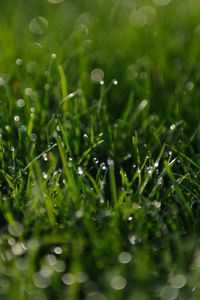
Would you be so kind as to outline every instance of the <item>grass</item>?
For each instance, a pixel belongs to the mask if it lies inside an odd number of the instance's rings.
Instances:
[[[199,277],[200,273],[199,215],[200,211],[200,172],[199,81],[200,69],[198,64],[200,57],[199,34],[200,3],[196,0],[114,1],[109,0],[62,1],[56,4],[51,1],[17,1],[14,8],[12,0],[5,0],[1,3],[0,20],[0,236],[0,300],[23,300],[72,299],[97,300],[200,299]]]

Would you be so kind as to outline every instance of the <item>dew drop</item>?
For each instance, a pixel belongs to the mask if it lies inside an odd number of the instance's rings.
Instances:
[[[132,255],[128,252],[121,252],[118,257],[119,262],[123,264],[126,264],[130,262],[132,258]]]
[[[47,173],[43,172],[42,175],[43,179],[45,179],[45,181],[48,177]]]
[[[54,61],[57,57],[57,56],[54,52],[51,56],[51,57]]]
[[[24,107],[25,103],[26,102],[22,99],[18,99],[17,102],[17,106],[21,108]]]
[[[44,161],[48,161],[48,158],[47,153],[44,153],[43,155],[43,159]]]
[[[20,118],[17,114],[15,117],[14,115],[14,120],[16,123],[20,121]]]
[[[121,290],[125,288],[127,284],[127,282],[126,278],[125,278],[121,276],[114,276],[111,281],[111,283],[110,283],[112,288],[116,290]]]
[[[84,173],[83,168],[79,166],[78,169],[78,175],[82,176]]]
[[[114,86],[118,85],[118,81],[115,79],[113,79],[112,83],[114,84],[112,85],[116,85]]]
[[[174,130],[176,127],[175,123],[174,125],[173,123],[170,127],[170,130]]]

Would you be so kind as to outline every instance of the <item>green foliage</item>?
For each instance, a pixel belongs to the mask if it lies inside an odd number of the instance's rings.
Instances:
[[[0,218],[0,299],[10,300],[57,299],[140,300],[155,299],[167,300],[178,299],[199,299],[200,251],[198,236],[200,225],[199,215],[200,209],[200,165],[199,88],[200,30],[199,19],[200,3],[196,0],[137,0],[87,0],[39,1],[23,0],[17,1],[5,0],[1,2],[0,21]]]

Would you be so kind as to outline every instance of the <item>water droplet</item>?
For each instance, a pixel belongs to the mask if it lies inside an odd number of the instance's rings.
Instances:
[[[44,17],[38,16],[40,17],[36,17],[31,20],[29,24],[29,30],[33,33],[39,35],[45,34],[44,33],[48,26],[48,22]]]
[[[47,173],[43,172],[42,173],[43,180],[44,178],[46,180],[48,177]]]
[[[102,164],[101,162],[100,168],[105,171],[107,170],[107,168],[104,162]]]
[[[170,279],[170,283],[172,287],[176,289],[180,289],[184,287],[187,281],[187,279],[185,275],[181,274],[178,274],[176,275],[171,278]]]
[[[84,283],[88,281],[88,275],[86,273],[82,272],[78,272],[76,275],[76,281],[79,283]]]
[[[170,0],[153,0],[155,4],[159,5],[160,6],[165,6],[169,4],[170,2]]]
[[[22,99],[18,99],[17,102],[17,106],[21,108],[24,107],[25,103],[26,102]]]
[[[53,267],[56,272],[61,273],[65,271],[66,267],[65,263],[63,262],[65,261],[59,260],[58,260],[54,266],[55,267]]]
[[[47,91],[49,91],[51,87],[50,84],[45,84],[44,89]]]
[[[54,253],[58,255],[62,254],[63,251],[62,248],[57,246],[58,247],[55,247],[53,251],[54,251]]]
[[[55,4],[59,4],[63,2],[65,0],[46,0],[50,3]]]
[[[78,175],[82,176],[84,173],[83,168],[79,166],[78,169]]]
[[[123,251],[125,252],[121,252],[118,257],[119,262],[123,264],[126,264],[130,262],[132,258],[132,255],[128,252]]]
[[[152,174],[153,170],[153,167],[152,166],[148,166],[146,169],[148,173],[148,174]]]
[[[159,164],[159,162],[155,162],[154,165],[155,168],[158,168]]]
[[[19,128],[19,130],[21,133],[26,132],[27,129],[25,125],[21,125]]]
[[[17,60],[16,58],[16,65],[21,66],[23,63],[22,59],[18,58]]]
[[[194,83],[192,82],[187,82],[185,86],[185,89],[188,91],[192,91],[194,88]]]
[[[103,86],[104,85],[104,81],[102,79],[99,83],[101,83],[99,84]]]
[[[54,61],[57,57],[57,56],[54,52],[51,56],[51,57]]]
[[[160,202],[156,200],[152,202],[152,204],[154,207],[159,209],[161,206],[161,202]]]
[[[0,77],[0,86],[1,86],[5,85],[5,81],[3,77]]]
[[[62,278],[63,283],[67,285],[71,285],[75,283],[76,281],[76,280],[75,276],[71,273],[67,273],[63,275]]]
[[[30,136],[30,141],[32,142],[36,142],[37,138],[37,135],[34,133],[33,132]]]
[[[48,157],[47,153],[44,153],[43,155],[43,159],[44,161],[48,161]]]
[[[16,221],[12,222],[14,223],[8,225],[8,230],[11,235],[17,237],[21,236],[23,233],[23,225],[20,223]]]
[[[116,85],[114,86],[118,85],[118,81],[115,79],[113,79],[112,83],[114,84],[112,85]]]
[[[94,156],[93,160],[96,165],[99,163],[99,160],[95,157]]]
[[[88,140],[89,138],[87,134],[84,134],[83,136],[84,140]]]
[[[16,256],[24,254],[27,250],[27,249],[24,244],[19,242],[20,243],[17,243],[12,246],[12,251],[13,255],[18,255]]]
[[[15,151],[15,147],[13,146],[12,145],[10,149],[13,153]]]
[[[133,235],[129,238],[130,243],[133,245],[137,244],[136,243],[136,237],[137,236]]]
[[[107,164],[110,166],[114,166],[114,161],[113,160],[109,158],[107,161]]]
[[[127,282],[126,278],[125,278],[121,276],[114,276],[111,281],[111,283],[110,283],[112,288],[116,290],[121,290],[125,288],[127,284]]]
[[[25,95],[30,96],[34,93],[33,92],[32,88],[29,88],[29,87],[25,89]]]
[[[100,82],[100,85],[102,80],[103,82],[104,74],[104,73],[102,69],[97,68],[93,70],[92,69],[91,76],[91,80],[95,82]]]
[[[17,114],[15,117],[14,115],[14,120],[15,122],[19,122],[20,120],[20,118]]]
[[[148,101],[146,99],[142,101],[139,105],[139,109],[142,110],[148,105]]]
[[[175,123],[174,125],[173,123],[170,127],[170,130],[174,130],[176,127]]]
[[[40,272],[36,273],[33,276],[33,281],[36,287],[41,288],[43,289],[48,287],[51,283],[51,279],[48,277],[44,277],[42,273]]]
[[[80,209],[76,211],[75,215],[77,219],[82,218],[84,213],[82,209]]]
[[[28,73],[33,74],[37,71],[38,66],[36,62],[32,61],[28,62],[26,65],[26,69]]]

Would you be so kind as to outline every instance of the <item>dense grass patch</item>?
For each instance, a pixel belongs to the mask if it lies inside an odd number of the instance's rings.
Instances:
[[[200,69],[198,64],[200,57],[200,3],[196,0],[159,0],[149,1],[113,0],[19,1],[5,0],[1,2],[0,21],[0,242],[0,299],[9,300],[17,299],[21,300],[74,299],[95,300],[200,299],[199,277],[200,273],[199,217],[200,207],[200,129],[199,125],[200,107]]]

